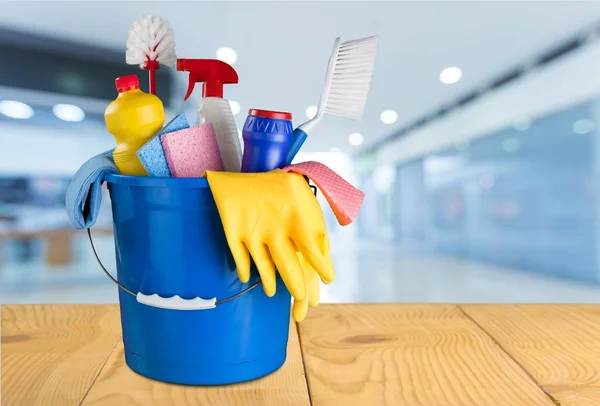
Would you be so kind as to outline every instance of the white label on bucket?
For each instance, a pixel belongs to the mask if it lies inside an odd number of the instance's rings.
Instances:
[[[150,306],[167,309],[176,310],[198,310],[211,309],[216,307],[216,298],[208,299],[203,299],[198,297],[193,299],[184,299],[177,295],[169,298],[163,298],[156,294],[149,295],[145,295],[139,292],[136,297],[138,302]]]

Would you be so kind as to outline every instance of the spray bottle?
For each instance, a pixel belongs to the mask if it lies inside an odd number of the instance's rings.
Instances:
[[[184,100],[187,100],[193,91],[196,82],[203,82],[202,100],[199,111],[200,123],[210,122],[213,126],[225,171],[232,172],[241,172],[241,147],[236,124],[228,101],[223,98],[223,84],[238,84],[238,76],[233,67],[226,63],[215,59],[177,59],[177,71],[189,71],[189,86]]]

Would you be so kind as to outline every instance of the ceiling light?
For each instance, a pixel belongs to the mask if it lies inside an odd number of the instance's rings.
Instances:
[[[85,118],[85,114],[83,110],[77,106],[70,104],[55,104],[52,109],[54,115],[58,118],[64,121],[73,122],[80,122]]]
[[[456,83],[460,80],[462,76],[462,72],[460,68],[456,67],[447,67],[441,71],[439,78],[442,83],[447,84],[452,84]]]
[[[524,116],[518,118],[514,120],[513,125],[514,129],[518,131],[524,131],[528,130],[531,126],[532,122],[530,118],[526,116]]]
[[[307,117],[307,118],[312,119],[316,116],[318,108],[317,106],[308,106],[310,107],[306,108],[305,113]]]
[[[360,146],[363,142],[363,136],[359,133],[353,133],[349,135],[348,142],[349,140],[350,145],[355,146]]]
[[[396,122],[398,118],[398,114],[393,110],[386,110],[381,113],[380,117],[381,121],[385,124],[392,124]]]
[[[521,145],[521,144],[519,140],[515,138],[508,138],[510,139],[506,139],[503,143],[503,150],[508,153],[513,153],[519,150]]]
[[[28,119],[33,117],[34,113],[33,109],[28,105],[24,103],[16,101],[8,100],[0,100],[0,113],[8,117],[16,119]]]
[[[235,115],[239,114],[241,108],[239,103],[235,101],[229,101],[230,107],[232,111],[232,114]]]
[[[226,47],[222,47],[217,50],[216,57],[217,59],[229,64],[230,65],[234,65],[237,60],[237,54],[233,49]]]
[[[595,130],[595,123],[593,120],[587,119],[582,119],[574,122],[572,126],[572,129],[574,133],[582,135],[590,133]]]

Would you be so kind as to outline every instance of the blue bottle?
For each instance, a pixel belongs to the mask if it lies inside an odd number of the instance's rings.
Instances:
[[[293,135],[292,117],[291,113],[271,111],[255,109],[251,109],[244,125],[242,134],[244,142],[244,151],[242,161],[242,172],[265,172],[284,167],[286,163],[287,156],[293,140],[292,133]]]

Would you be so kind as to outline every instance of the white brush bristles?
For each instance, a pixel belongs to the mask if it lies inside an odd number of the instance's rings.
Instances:
[[[138,64],[142,69],[148,60],[156,60],[162,65],[171,67],[175,67],[176,63],[175,44],[173,32],[167,21],[158,16],[148,15],[141,17],[131,25],[128,33],[126,55],[126,63],[134,65]]]
[[[378,43],[379,35],[361,39],[343,42],[339,46],[336,53],[332,54],[329,69],[333,69],[330,85],[326,95],[324,112],[330,114],[356,120],[360,120],[363,114],[370,86]]]

